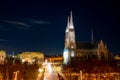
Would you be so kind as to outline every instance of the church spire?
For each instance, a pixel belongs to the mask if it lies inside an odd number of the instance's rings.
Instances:
[[[66,28],[66,32],[70,31],[69,30],[69,16],[68,18],[67,27]]]
[[[69,24],[70,28],[75,28],[73,26],[73,22],[72,11],[70,13],[70,24],[69,22],[70,26]]]
[[[75,36],[75,32],[74,28],[73,23],[72,11],[71,10],[70,16],[68,18],[67,27],[66,28],[65,41],[65,46],[63,54],[64,62],[64,64],[68,64],[71,60],[71,57],[75,57],[76,55],[76,43],[75,39],[76,41]]]
[[[93,28],[91,28],[91,43],[94,43],[94,39]]]
[[[69,15],[68,17],[67,28],[69,25]]]

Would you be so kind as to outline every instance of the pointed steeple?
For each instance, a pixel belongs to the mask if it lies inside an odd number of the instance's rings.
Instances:
[[[105,43],[105,49],[107,49],[107,45]]]
[[[70,13],[70,22],[69,25],[70,23],[69,27],[71,28],[75,28],[73,26],[73,22],[72,11]]]
[[[91,30],[91,43],[94,43],[94,35],[92,27]]]
[[[14,50],[12,53],[12,57],[16,56],[14,54]]]
[[[68,32],[69,28],[69,16],[68,18],[67,27],[66,28],[66,32]]]
[[[69,25],[69,15],[68,17],[67,28]]]
[[[104,46],[104,44],[102,40],[100,42],[101,47],[102,46]]]

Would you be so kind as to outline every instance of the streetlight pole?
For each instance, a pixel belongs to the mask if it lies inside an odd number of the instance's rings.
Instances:
[[[82,70],[80,70],[80,74],[78,78],[78,80],[82,80]]]
[[[16,71],[14,72],[15,74],[15,79],[13,80],[17,80],[17,76],[19,72],[20,71]]]

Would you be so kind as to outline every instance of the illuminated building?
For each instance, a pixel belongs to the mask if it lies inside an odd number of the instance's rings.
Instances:
[[[20,54],[18,54],[19,59],[20,57],[23,63],[26,62],[30,63],[31,64],[35,62],[39,63],[40,62],[44,61],[44,54],[39,52],[24,52]]]
[[[116,60],[120,60],[120,55],[115,55],[114,58]]]
[[[70,18],[68,16],[68,21],[66,29],[65,42],[64,53],[63,51],[64,64],[67,64],[71,59],[71,57],[75,57],[76,50],[76,46],[75,33],[73,22],[72,16],[72,12],[71,11]]]
[[[75,38],[75,31],[74,27],[73,22],[72,12],[71,11],[70,18],[68,16],[68,20],[67,25],[65,32],[65,44],[64,48],[63,55],[64,62],[62,63],[67,64],[71,61],[72,58],[77,58],[81,59],[85,60],[83,59],[95,58],[101,60],[107,60],[108,58],[108,52],[109,52],[106,45],[102,40],[99,42],[95,43],[93,37],[93,32],[91,29],[91,42],[77,42]]]
[[[3,64],[6,57],[6,52],[4,50],[0,50],[0,64]]]
[[[109,52],[106,45],[104,44],[102,40],[101,41],[97,43],[93,42],[94,43],[88,42],[80,42],[82,43],[79,42],[77,43],[76,56],[77,57],[80,59],[85,60],[86,59],[95,58],[99,60],[108,60],[108,54]]]

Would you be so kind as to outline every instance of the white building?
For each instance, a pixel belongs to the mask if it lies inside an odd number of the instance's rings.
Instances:
[[[76,46],[75,33],[73,22],[72,15],[72,11],[70,14],[70,19],[68,16],[68,21],[66,29],[65,33],[66,31],[65,38],[65,45],[63,55],[64,60],[64,64],[68,64],[69,61],[70,63],[71,57],[75,57],[76,50]]]
[[[2,50],[0,50],[0,64],[3,64],[6,57],[6,51]]]
[[[30,63],[31,64],[35,62],[40,63],[38,62],[43,62],[44,60],[44,54],[39,52],[24,52],[22,53],[17,55],[20,59],[21,57],[21,59],[23,63],[26,62]]]
[[[94,42],[93,35],[93,30],[91,30],[91,42],[80,42],[76,41],[75,34],[75,29],[73,23],[73,22],[72,12],[70,13],[70,17],[68,17],[67,28],[66,26],[65,35],[65,44],[63,54],[64,62],[62,63],[67,64],[70,62],[71,62],[72,59],[77,58],[81,59],[82,60],[93,58],[97,58],[99,60],[108,60],[109,51],[106,44],[101,40],[98,42]]]

